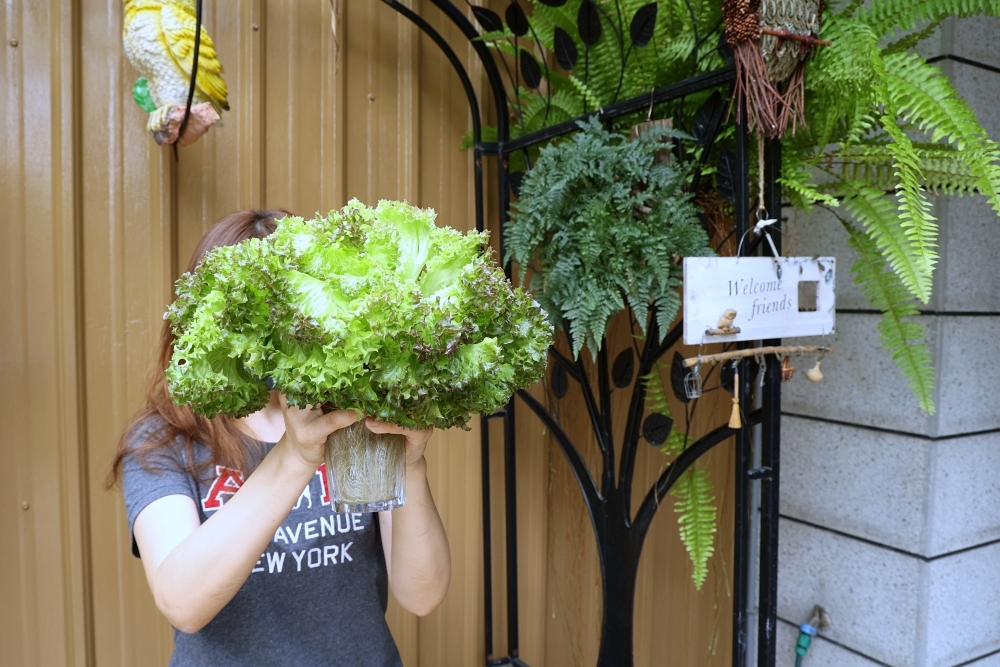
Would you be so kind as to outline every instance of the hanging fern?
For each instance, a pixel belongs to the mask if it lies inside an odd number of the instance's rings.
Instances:
[[[696,588],[700,591],[707,575],[707,563],[714,552],[714,541],[717,530],[717,511],[713,487],[708,470],[699,459],[676,480],[670,492],[675,500],[674,509],[678,516],[679,536],[686,548],[693,566],[692,578]],[[646,385],[646,407],[649,413],[659,413],[670,417],[671,412],[663,384],[660,365],[658,363],[649,374],[640,378]],[[683,452],[688,442],[688,435],[674,427],[660,449],[661,453],[673,459]]]
[[[923,324],[905,319],[918,315],[918,311],[895,273],[887,269],[885,260],[870,237],[846,221],[841,221],[848,232],[850,245],[860,256],[852,269],[856,281],[872,304],[884,312],[878,327],[883,346],[889,350],[923,409],[932,414],[935,410],[932,396],[935,376],[931,355],[926,345]]]
[[[928,194],[984,194],[1000,214],[1000,147],[989,139],[968,103],[960,97],[941,70],[927,63],[923,57],[907,51],[926,38],[945,17],[1000,13],[997,0],[873,0],[868,3],[853,2],[825,18],[821,36],[833,43],[814,55],[807,78],[807,127],[784,141],[782,183],[797,208],[807,208],[818,202],[850,214],[851,245],[864,253],[853,275],[872,304],[884,313],[880,330],[884,347],[890,352],[923,408],[932,412],[934,372],[919,324],[903,319],[917,312],[914,300],[926,303],[931,294],[938,231]]]
[[[508,257],[521,265],[522,278],[532,268],[531,289],[557,326],[569,320],[574,357],[578,355],[585,343],[594,355],[600,350],[611,316],[629,306],[644,326],[650,305],[656,306],[660,331],[665,334],[680,308],[681,257],[711,255],[690,194],[684,190],[689,180],[689,169],[655,160],[656,151],[663,148],[663,139],[684,137],[681,133],[660,127],[635,140],[607,131],[593,118],[570,140],[546,147],[521,184],[521,196],[504,231]]]

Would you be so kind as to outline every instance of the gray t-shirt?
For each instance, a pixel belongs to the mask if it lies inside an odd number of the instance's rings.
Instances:
[[[174,630],[175,647],[169,667],[244,667],[251,664],[273,667],[402,667],[399,653],[386,624],[387,572],[376,514],[337,514],[332,511],[323,467],[309,483],[237,594],[203,629],[190,635]],[[137,515],[151,502],[167,495],[181,494],[193,498],[203,523],[237,491],[244,481],[243,472],[216,466],[197,479],[185,470],[185,447],[180,444],[147,458],[145,469],[134,454],[124,459],[123,488],[130,533]],[[195,444],[195,460],[206,461],[209,453],[206,447]],[[133,536],[133,555],[140,556]]]

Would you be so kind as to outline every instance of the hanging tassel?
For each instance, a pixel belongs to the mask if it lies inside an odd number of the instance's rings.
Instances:
[[[733,429],[738,429],[742,428],[742,424],[740,410],[740,401],[739,397],[740,389],[740,382],[738,369],[734,373],[734,391],[732,401],[732,411],[728,426]]]

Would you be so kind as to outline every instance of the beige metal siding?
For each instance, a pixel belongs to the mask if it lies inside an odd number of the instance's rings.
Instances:
[[[306,216],[340,206],[349,199],[399,198],[438,210],[440,221],[464,230],[473,227],[472,156],[457,149],[470,121],[465,96],[449,63],[411,24],[377,0],[340,0],[335,41],[329,0],[206,0],[204,17],[226,69],[232,108],[223,122],[174,160],[170,150],[156,146],[145,130],[145,114],[130,100],[134,73],[121,47],[121,3],[92,0],[41,0],[0,5],[0,267],[0,354],[2,421],[0,484],[0,564],[0,667],[165,665],[172,632],[153,605],[139,561],[131,557],[121,495],[104,487],[119,430],[142,403],[144,382],[174,280],[206,228],[226,213],[249,207],[283,207]],[[593,664],[599,635],[599,576],[592,533],[575,481],[541,425],[522,408],[517,432],[520,628],[521,654],[533,667]],[[388,616],[407,666],[482,665],[484,651],[479,432],[439,433],[428,452],[429,476],[450,537],[454,570],[449,596],[437,611],[421,620],[391,605]],[[661,666],[667,653],[677,665],[722,665],[728,662],[730,527],[723,521],[719,551],[704,591],[696,593],[688,581],[689,567],[670,506],[663,508],[647,541],[636,604],[636,664]],[[495,649],[505,651],[505,624],[502,456],[498,432],[492,458]],[[431,2],[412,1],[451,41],[478,83],[483,75],[473,53]],[[662,456],[644,445],[637,460],[636,487],[643,492],[663,467]],[[731,505],[729,444],[711,456],[724,508]],[[581,405],[568,396],[561,410],[573,433],[588,443]],[[596,463],[592,441],[585,457]]]
[[[0,191],[0,264],[3,278],[0,299],[0,400],[4,438],[0,442],[0,522],[4,536],[0,552],[4,573],[0,578],[0,662],[5,665],[82,664],[87,656],[87,598],[84,489],[85,466],[80,404],[79,341],[79,271],[76,219],[77,195],[72,178],[77,161],[73,112],[75,25],[69,2],[5,3],[0,9]]]

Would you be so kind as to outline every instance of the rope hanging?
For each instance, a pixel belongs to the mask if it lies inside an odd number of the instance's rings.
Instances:
[[[202,17],[203,0],[196,0],[196,21],[192,65],[187,99],[183,117],[179,130],[177,139],[172,144],[175,161],[178,161],[178,153],[177,149],[178,143],[184,135],[189,122],[195,89],[199,62],[199,57],[201,41]]]

